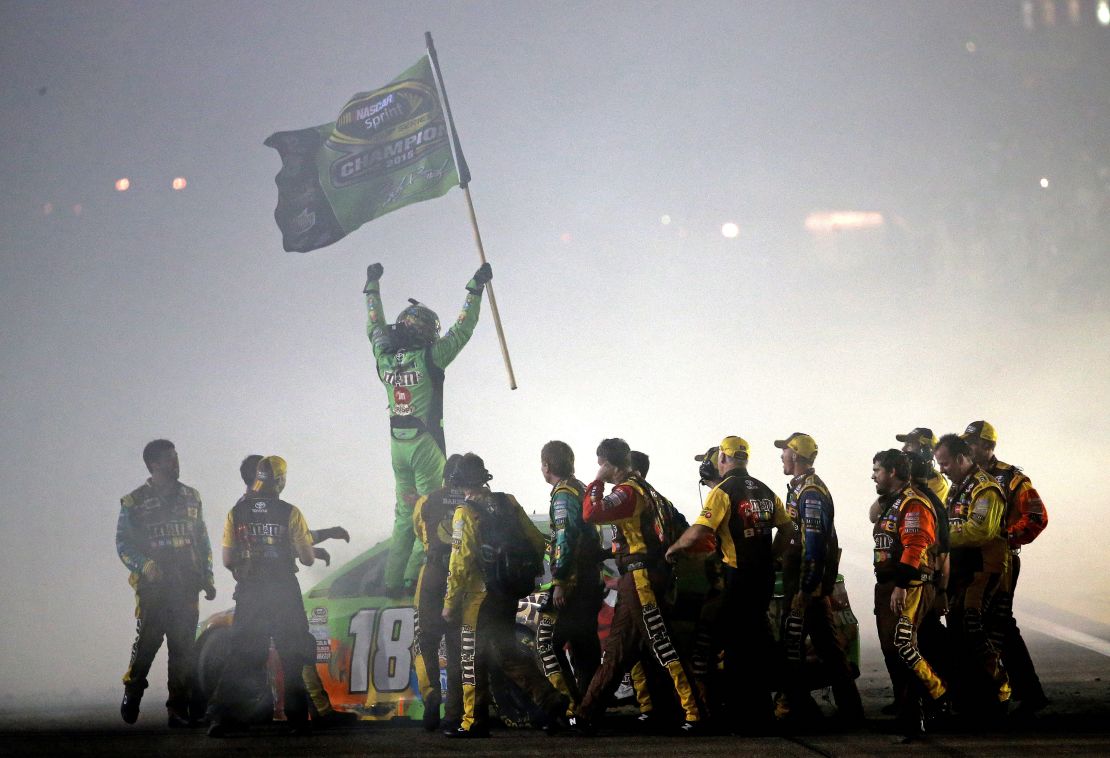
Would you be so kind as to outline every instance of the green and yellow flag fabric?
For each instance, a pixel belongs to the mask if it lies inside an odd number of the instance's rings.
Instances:
[[[283,236],[285,251],[307,252],[334,243],[367,222],[412,203],[439,197],[459,183],[449,133],[428,56],[424,57],[381,89],[357,94],[346,103],[335,122],[299,130],[273,133],[263,144],[278,150],[283,164],[275,180],[279,190],[275,218]]]

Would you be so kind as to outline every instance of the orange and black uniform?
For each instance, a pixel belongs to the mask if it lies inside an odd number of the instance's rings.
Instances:
[[[1031,542],[1047,527],[1048,517],[1044,504],[1028,476],[1019,468],[992,458],[986,470],[1001,487],[1006,498],[1007,508],[1005,524],[1005,536],[1010,549],[1010,579],[1008,587],[1000,587],[991,604],[989,623],[991,638],[1000,651],[1016,699],[1023,702],[1045,702],[1046,696],[1013,614],[1013,600],[1021,568],[1020,552],[1022,546]]]
[[[437,716],[441,702],[439,652],[441,639],[445,645],[447,677],[447,696],[444,713],[445,721],[458,724],[462,717],[462,699],[460,631],[458,623],[449,623],[443,620],[442,614],[451,554],[454,512],[465,501],[460,489],[443,487],[423,497],[416,503],[413,517],[414,531],[424,547],[425,561],[418,578],[416,596],[416,671],[425,711]]]
[[[883,511],[874,526],[875,611],[878,635],[897,701],[904,704],[917,699],[909,691],[915,680],[932,701],[939,699],[946,693],[946,687],[927,660],[918,651],[916,630],[932,608],[935,591],[933,582],[933,547],[936,543],[936,514],[928,495],[907,483],[902,489],[883,498]],[[902,612],[890,610],[891,596],[896,587],[907,590]]]
[[[862,718],[862,704],[854,680],[858,673],[850,664],[838,639],[829,598],[836,580],[840,552],[834,521],[834,507],[831,494],[818,475],[811,469],[789,482],[785,509],[792,522],[782,555],[784,596],[791,605],[790,613],[783,613],[782,641],[788,670],[787,694],[793,708],[809,701],[806,662],[805,639],[809,637],[818,656],[828,672],[839,713],[848,720]]]
[[[638,476],[631,476],[604,496],[604,482],[595,481],[588,487],[583,504],[583,519],[591,525],[613,524],[619,532],[620,553],[616,557],[621,576],[618,582],[616,604],[601,663],[578,707],[578,715],[588,723],[604,712],[607,699],[622,678],[645,653],[650,652],[661,667],[666,671],[678,697],[688,723],[699,722],[700,714],[691,685],[669,633],[662,605],[670,580],[670,573],[664,560],[664,549],[657,527],[657,506],[649,494],[651,488]]]
[[[769,665],[774,656],[774,643],[767,613],[774,589],[774,559],[772,547],[772,529],[790,524],[781,500],[766,485],[740,469],[734,469],[709,493],[701,513],[694,523],[714,529],[721,554],[724,585],[721,605],[712,633],[714,652],[723,648],[725,672],[724,700],[728,719],[738,719],[741,728],[757,732],[769,725],[773,717]]]
[[[283,672],[285,715],[290,722],[304,722],[308,715],[308,704],[301,668],[315,663],[315,641],[309,631],[294,561],[295,545],[305,546],[311,551],[312,540],[305,520],[299,509],[273,495],[250,491],[241,498],[228,514],[223,535],[223,545],[235,554],[236,602],[229,659],[209,706],[209,716],[216,722],[234,720],[234,706],[248,694],[242,690],[249,673],[263,667],[268,656],[271,638],[280,658]]]
[[[159,494],[150,480],[122,498],[116,537],[118,555],[131,572],[129,581],[136,594],[136,636],[128,669],[123,678],[125,689],[140,696],[148,685],[147,674],[165,636],[168,650],[168,708],[181,715],[188,712],[194,653],[194,639],[198,617],[198,591],[213,584],[210,541],[203,518],[201,499],[197,490],[177,482],[168,494]],[[151,562],[158,567],[162,578],[153,582],[143,578],[143,566]]]
[[[977,465],[963,479],[951,487],[946,504],[949,516],[951,573],[949,583],[950,629],[954,638],[953,655],[965,664],[959,668],[966,673],[979,672],[981,681],[954,691],[974,699],[983,688],[999,702],[1008,702],[1010,695],[1008,678],[1001,664],[999,652],[988,636],[984,621],[984,615],[999,587],[1009,587],[1009,549],[1002,531],[1006,505],[1002,490],[995,480]]]

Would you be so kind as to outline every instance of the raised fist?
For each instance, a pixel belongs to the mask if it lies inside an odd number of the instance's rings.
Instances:
[[[364,288],[364,292],[368,292],[373,284],[377,283],[380,279],[384,270],[381,263],[375,263],[368,266],[367,271],[367,279]]]
[[[491,265],[487,262],[480,266],[472,277],[473,281],[479,285],[484,285],[492,279],[492,272]]]

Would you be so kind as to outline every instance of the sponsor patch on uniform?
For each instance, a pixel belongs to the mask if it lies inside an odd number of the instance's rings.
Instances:
[[[328,620],[328,609],[325,607],[314,607],[308,623],[312,624],[327,624]]]
[[[464,521],[461,519],[452,522],[452,537],[453,541],[461,541],[464,528]]]
[[[706,509],[701,512],[701,518],[706,520],[710,520],[713,514],[710,510]]]
[[[907,513],[904,519],[904,527],[908,530],[920,530],[920,513],[918,512]]]
[[[984,496],[975,501],[970,518],[978,524],[983,523],[986,519],[989,511],[990,505],[989,499]]]

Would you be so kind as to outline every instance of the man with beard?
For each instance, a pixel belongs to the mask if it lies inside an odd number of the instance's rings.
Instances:
[[[905,454],[895,450],[886,450],[873,456],[872,477],[883,508],[874,526],[875,611],[878,635],[895,696],[895,702],[900,704],[899,720],[906,737],[923,733],[923,717],[919,700],[923,693],[927,698],[934,713],[946,708],[946,687],[917,648],[917,627],[932,607],[934,594],[932,552],[936,539],[936,515],[928,498],[910,482],[909,460]]]

